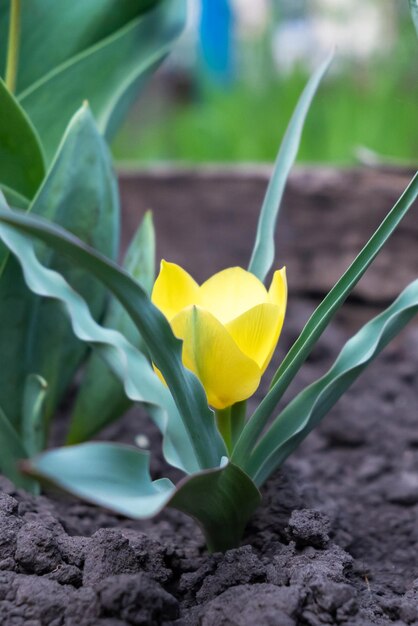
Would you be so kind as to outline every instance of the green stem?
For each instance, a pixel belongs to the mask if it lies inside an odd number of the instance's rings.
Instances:
[[[231,407],[231,431],[232,447],[234,448],[239,438],[243,428],[245,424],[246,419],[247,401],[243,401],[235,404]]]
[[[22,0],[11,0],[8,46],[7,55],[7,60],[5,81],[8,89],[11,93],[14,93],[16,89],[18,65],[19,54],[20,34],[21,1]]]
[[[217,424],[218,429],[223,438],[228,451],[230,454],[232,451],[232,439],[231,416],[231,407],[228,407],[224,409],[216,409],[215,412]]]

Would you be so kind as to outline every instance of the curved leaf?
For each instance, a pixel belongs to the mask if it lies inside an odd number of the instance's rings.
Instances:
[[[282,198],[289,173],[296,159],[301,139],[304,123],[316,92],[333,59],[334,52],[332,52],[312,76],[305,88],[294,111],[281,145],[262,207],[259,219],[254,247],[248,270],[257,276],[260,280],[264,281],[274,261],[275,253],[275,228]]]
[[[124,112],[137,94],[137,89],[149,74],[168,53],[184,26],[186,13],[185,0],[161,0],[154,8],[143,15],[130,20],[121,27],[96,43],[78,53],[53,69],[19,94],[19,101],[32,120],[42,139],[47,159],[51,159],[57,144],[71,116],[84,100],[88,100],[100,128],[109,138],[120,119],[117,110],[119,104]]]
[[[12,94],[7,89],[4,82],[0,79],[0,184],[12,189],[20,195],[32,198],[37,190],[43,178],[45,171],[42,151],[37,134],[26,114]]]
[[[48,417],[52,414],[60,398],[67,387],[87,349],[75,339],[68,320],[58,304],[35,297],[27,288],[18,262],[10,257],[0,273],[0,353],[8,365],[0,381],[0,402],[18,431],[21,418],[21,399],[26,378],[29,374],[36,372],[48,381],[49,387],[45,410]],[[104,253],[116,257],[119,234],[119,203],[116,180],[106,143],[97,130],[93,119],[87,107],[83,107],[72,119],[52,165],[29,209],[30,212],[42,215],[67,228]],[[38,250],[44,265],[58,269],[87,300],[96,319],[102,314],[105,302],[105,290],[93,278],[45,247]]]
[[[130,446],[105,442],[93,442],[50,450],[22,464],[24,471],[65,491],[91,502],[116,511],[121,514],[137,519],[146,518],[154,515],[162,509],[175,490],[173,483],[167,479],[152,481],[149,472],[149,453]]]
[[[195,518],[202,525],[210,551],[224,550],[238,546],[246,523],[260,502],[261,497],[256,487],[240,468],[230,464],[185,478],[176,487],[167,479],[152,481],[149,472],[149,454],[131,447],[107,443],[90,443],[48,451],[24,464],[25,470],[38,478],[53,484],[67,492],[135,519],[147,518],[156,514],[167,506],[178,509]]]
[[[27,233],[40,239],[48,245],[73,259],[97,278],[117,297],[135,323],[149,350],[152,360],[161,371],[170,389],[197,459],[201,468],[217,467],[225,452],[224,443],[216,428],[213,412],[209,409],[203,388],[197,378],[182,366],[181,343],[174,335],[167,320],[153,304],[141,286],[115,264],[88,247],[64,230],[39,218],[19,212],[0,209],[0,237],[17,257],[22,266],[27,284],[37,294],[58,299],[65,304],[70,315],[75,335],[90,343],[104,344],[99,347],[104,357],[112,361],[112,367],[124,382],[126,394],[137,402],[149,402],[158,406],[166,405],[161,401],[161,385],[157,387],[155,381],[159,379],[154,375],[145,379],[147,359],[118,333],[101,327],[94,323],[84,302],[76,293],[68,289],[68,285],[60,275],[42,267],[35,257],[30,238],[16,232]],[[141,377],[136,377],[135,363],[141,360]],[[172,436],[181,436],[181,432],[176,428]],[[168,390],[164,402],[172,400]],[[131,355],[133,360],[130,365],[129,360]]]
[[[28,454],[22,441],[18,434],[0,407],[0,448],[1,452],[0,459],[0,471],[18,487],[23,488],[32,493],[38,493],[39,489],[37,483],[31,478],[22,474],[19,470],[18,464],[20,460],[28,458]]]
[[[30,200],[13,189],[5,185],[1,184],[0,187],[3,194],[9,206],[12,206],[19,209],[24,209],[24,210],[28,209],[30,204]]]
[[[132,402],[127,397],[124,391],[123,386],[100,356],[93,352],[87,364],[72,415],[68,443],[72,444],[81,442],[89,439],[128,410]],[[124,263],[125,270],[142,285],[149,295],[151,291],[155,277],[155,235],[151,212],[147,212],[129,247]],[[118,331],[131,343],[141,351],[145,348],[137,328],[118,301],[113,298],[110,303],[103,325]]]
[[[20,260],[26,269],[26,280],[34,293],[55,299],[65,304],[70,317],[74,334],[80,339],[93,345],[124,385],[125,393],[130,400],[156,406],[151,415],[164,436],[163,446],[164,454],[169,463],[187,472],[196,471],[199,467],[191,442],[171,396],[154,372],[147,358],[137,350],[119,333],[109,329],[104,329],[95,322],[91,315],[86,303],[68,284],[60,275],[43,267],[35,256],[32,243],[15,233],[8,237],[8,246],[19,254]],[[16,354],[11,343],[12,355]]]
[[[324,376],[301,392],[281,413],[275,420],[255,449],[245,467],[257,484],[261,484],[291,453],[328,412],[348,388],[385,347],[406,325],[418,312],[418,279],[407,287],[390,307],[368,323],[354,336],[345,345],[333,366]]]
[[[90,0],[74,0],[70,2],[53,0],[24,0],[21,4],[21,37],[19,55],[20,60],[17,89],[19,93],[51,71],[86,49],[96,44],[157,4],[159,0]],[[0,0],[0,59],[1,75],[4,75],[7,51],[6,46],[9,24],[10,0]]]
[[[179,484],[175,493],[168,504],[173,507],[195,518],[200,524],[204,533],[209,551],[216,552],[238,547],[247,523],[261,501],[261,495],[253,482],[243,470],[231,462],[223,467],[216,470],[211,470],[188,477]]]
[[[45,448],[47,441],[47,422],[44,409],[48,386],[45,380],[38,375],[30,374],[27,378],[25,384],[23,397],[22,416],[22,440],[29,456],[33,456],[40,453]]]
[[[270,417],[287,388],[309,355],[312,349],[334,315],[342,305],[346,299],[418,197],[418,172],[404,193],[386,217],[350,266],[316,309],[273,377],[271,388],[244,428],[234,451],[233,460],[237,463],[245,462],[257,439],[266,425]]]

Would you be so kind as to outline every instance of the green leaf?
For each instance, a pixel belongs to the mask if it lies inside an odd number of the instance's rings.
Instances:
[[[253,452],[245,467],[257,484],[261,484],[291,453],[328,412],[348,388],[387,345],[408,323],[418,312],[418,279],[407,287],[389,308],[368,323],[353,337],[347,342],[331,369],[321,378],[301,392],[281,413],[274,421]]]
[[[26,471],[42,480],[47,481],[72,494],[135,519],[141,519],[155,515],[167,506],[178,509],[195,518],[202,525],[210,551],[222,551],[239,545],[246,523],[260,502],[260,494],[254,484],[241,469],[231,464],[187,477],[175,487],[168,479],[151,480],[149,472],[149,454],[130,447],[107,443],[90,443],[49,451],[25,464]]]
[[[124,23],[114,32],[110,30],[109,34],[88,47],[84,48],[42,76],[19,94],[19,100],[32,120],[42,139],[48,161],[53,156],[58,142],[71,116],[84,100],[88,100],[100,128],[110,139],[127,108],[136,97],[138,90],[168,53],[184,26],[186,14],[186,0],[161,0],[154,8],[143,15],[141,5],[137,5],[136,17],[125,22],[117,19],[116,23]],[[74,23],[68,23],[63,15],[55,13],[51,28],[55,28],[57,21],[65,25],[72,34],[79,29],[79,24],[70,8]],[[117,11],[113,2],[112,15],[117,17]],[[94,11],[102,12],[95,1]],[[105,15],[110,10],[106,2]],[[133,18],[131,4],[128,13]],[[84,12],[86,4],[83,0],[82,5]],[[89,37],[86,45],[92,41]]]
[[[73,444],[88,440],[104,427],[112,422],[126,412],[132,403],[126,396],[122,384],[99,355],[93,352],[84,372],[83,379],[76,401],[71,421],[68,443]],[[155,235],[151,211],[147,212],[128,250],[124,263],[125,270],[141,284],[149,295],[151,292],[155,277]],[[145,348],[136,326],[118,301],[113,298],[109,305],[107,314],[103,326],[119,331],[128,341],[143,352]]]
[[[19,470],[19,461],[23,459],[27,459],[28,455],[23,443],[18,434],[0,407],[0,448],[1,452],[0,459],[0,471],[18,487],[23,488],[32,493],[38,493],[39,489],[36,482],[31,478],[22,474]]]
[[[15,233],[8,234],[3,231],[10,248],[19,254],[19,258],[26,270],[26,278],[34,293],[58,300],[64,304],[70,317],[74,334],[84,342],[89,342],[109,365],[122,382],[127,397],[136,402],[148,403],[153,418],[163,435],[163,452],[168,462],[186,472],[196,471],[199,467],[193,447],[178,411],[169,392],[156,375],[146,357],[136,349],[119,333],[108,329],[104,329],[95,322],[83,298],[72,289],[59,274],[43,267],[36,258],[31,241]],[[15,351],[10,343],[12,354],[15,358]]]
[[[13,189],[5,185],[1,184],[0,187],[3,194],[9,206],[20,209],[24,209],[24,210],[28,209],[30,204],[30,200],[24,196],[23,196]]]
[[[71,318],[74,333],[85,341],[98,344],[103,356],[112,362],[112,367],[124,382],[125,392],[135,401],[167,406],[171,397],[167,390],[166,399],[161,392],[162,385],[156,386],[157,375],[145,377],[148,363],[144,355],[140,353],[117,332],[102,328],[93,322],[84,301],[73,291],[57,273],[45,270],[36,259],[29,237],[17,234],[16,230],[38,238],[48,245],[73,259],[82,267],[92,273],[118,298],[138,328],[154,362],[163,375],[172,394],[189,440],[190,456],[194,453],[201,468],[217,467],[225,452],[225,447],[216,427],[213,412],[209,409],[203,388],[195,375],[183,367],[181,358],[182,344],[174,335],[165,317],[151,302],[146,293],[139,284],[115,264],[88,247],[64,230],[39,218],[19,212],[0,209],[0,237],[17,257],[22,266],[28,286],[37,294],[58,299],[64,303]],[[180,438],[183,445],[188,444],[176,424],[172,435]],[[139,370],[135,367],[139,359],[141,363]],[[141,376],[136,376],[137,371],[141,372]],[[173,422],[170,418],[167,427]]]
[[[138,519],[153,516],[163,508],[174,491],[174,486],[168,478],[152,481],[149,472],[149,453],[137,449],[131,446],[101,442],[95,442],[54,449],[43,453],[24,464],[24,471],[65,491],[98,505],[104,506],[121,514]]]
[[[259,218],[254,248],[248,269],[263,282],[274,262],[275,252],[275,244],[274,233],[281,202],[288,176],[296,159],[302,135],[303,127],[312,102],[320,83],[328,69],[335,54],[332,52],[312,76],[305,88],[296,107],[285,134],[278,154],[271,179],[268,187]]]
[[[23,397],[22,422],[22,440],[27,451],[30,457],[40,453],[45,448],[47,441],[47,427],[44,408],[47,391],[47,384],[45,380],[37,375],[32,374],[27,377],[25,385]]]
[[[0,381],[0,402],[12,422],[19,431],[21,418],[21,400],[26,379],[29,374],[36,372],[48,381],[49,389],[45,410],[47,417],[51,416],[86,352],[86,347],[75,339],[68,320],[58,304],[35,297],[28,289],[18,263],[14,258],[10,258],[0,272],[0,353],[8,364]],[[44,181],[29,209],[33,213],[42,215],[65,227],[102,252],[115,258],[119,236],[119,203],[117,185],[108,149],[98,131],[87,107],[83,107],[72,120],[62,141],[61,145]],[[69,281],[72,287],[80,292],[87,300],[95,318],[102,315],[106,297],[105,290],[95,279],[80,270],[59,255],[44,247],[39,250],[43,263],[60,271]]]
[[[418,195],[418,172],[404,193],[347,270],[317,308],[305,326],[302,332],[286,356],[273,378],[272,385],[270,390],[245,426],[234,451],[233,458],[236,463],[245,462],[257,439],[266,425],[282,396],[334,315],[339,309],[415,201]]]
[[[261,502],[261,495],[253,482],[243,470],[231,462],[217,470],[210,470],[187,478],[178,485],[177,490],[169,503],[169,505],[193,517],[199,522],[205,535],[207,545],[210,552],[224,551],[239,546],[247,522]]]
[[[18,76],[18,92],[22,91],[54,69],[68,61],[76,55],[93,46],[157,4],[158,0],[121,0],[116,2],[112,0],[74,0],[70,2],[53,0],[31,0],[21,3],[21,37],[19,55],[20,60]],[[10,0],[1,0],[0,7],[0,65],[1,69],[0,74],[4,75],[6,63],[6,47],[9,24]]]
[[[20,195],[32,198],[37,190],[43,178],[45,172],[43,156],[38,137],[26,114],[12,94],[8,91],[3,81],[0,78],[0,181],[1,185],[11,188]]]
[[[413,21],[418,35],[418,0],[409,0],[409,3]]]

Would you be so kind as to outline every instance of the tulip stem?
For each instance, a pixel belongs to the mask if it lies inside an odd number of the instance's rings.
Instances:
[[[230,454],[232,451],[232,439],[231,416],[231,407],[228,407],[224,409],[216,409],[215,412],[217,424],[218,429],[223,438],[228,451]]]
[[[5,82],[8,89],[11,93],[14,93],[16,89],[20,40],[20,34],[21,0],[11,0],[10,13],[7,59]]]
[[[231,407],[231,435],[232,447],[234,447],[238,440],[245,424],[246,419],[247,401],[242,401],[235,404]]]

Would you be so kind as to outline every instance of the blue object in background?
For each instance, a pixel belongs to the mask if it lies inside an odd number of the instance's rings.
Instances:
[[[231,82],[233,70],[232,51],[232,43],[233,15],[229,0],[202,0],[202,7],[200,25],[200,43],[202,58],[206,72],[211,79],[220,84],[227,84]]]

